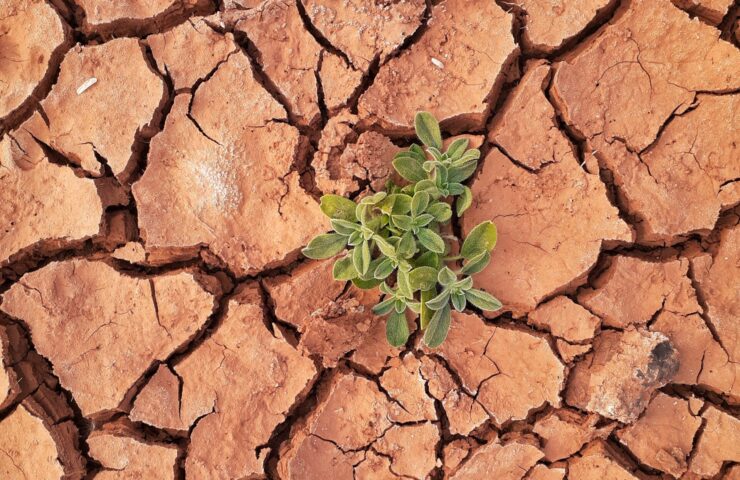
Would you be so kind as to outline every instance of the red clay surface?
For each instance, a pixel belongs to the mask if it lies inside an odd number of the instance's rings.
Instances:
[[[740,479],[740,7],[729,0],[520,0],[504,1],[434,0],[0,0],[0,479],[255,479],[314,480],[454,479],[555,480]],[[464,233],[484,219],[497,222],[500,238],[490,266],[477,277],[477,285],[503,300],[505,309],[488,319],[471,310],[454,316],[448,340],[436,351],[423,348],[417,328],[403,350],[386,344],[383,320],[370,313],[380,294],[331,281],[330,262],[305,261],[297,251],[328,225],[316,202],[323,192],[353,196],[381,188],[394,174],[389,161],[413,138],[412,119],[417,109],[434,112],[447,136],[466,135],[485,157],[472,181],[473,207],[452,231]]]

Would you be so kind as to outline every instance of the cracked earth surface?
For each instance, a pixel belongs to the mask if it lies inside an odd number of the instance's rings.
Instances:
[[[0,0],[0,479],[354,479],[657,480],[740,479],[740,5],[730,0],[490,0],[151,0]],[[387,346],[383,321],[370,312],[380,295],[331,280],[331,262],[305,261],[297,252],[315,235],[329,228],[317,204],[324,192],[354,197],[380,188],[395,175],[390,163],[395,153],[412,141],[414,111],[434,112],[447,136],[465,135],[484,155],[472,180],[473,206],[452,231],[467,232],[484,219],[496,222],[500,236],[491,264],[475,282],[504,302],[503,310],[487,317],[473,310],[455,314],[447,341],[435,351],[422,346],[416,322],[408,321],[413,336],[402,350]]]

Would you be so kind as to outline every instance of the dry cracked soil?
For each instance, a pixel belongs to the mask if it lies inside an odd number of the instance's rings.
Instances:
[[[557,480],[740,479],[740,3],[721,0],[0,0],[0,480],[90,479],[480,480]],[[440,119],[445,136],[466,135],[484,156],[471,184],[474,206],[452,229],[460,236],[485,219],[497,223],[500,238],[490,266],[476,277],[477,286],[501,298],[505,309],[487,317],[474,310],[454,315],[448,340],[435,351],[423,347],[417,327],[404,349],[387,346],[383,320],[370,312],[380,294],[332,281],[330,262],[305,261],[298,253],[311,237],[329,228],[317,205],[320,194],[363,195],[393,178],[391,158],[413,141],[413,113],[427,109]]]

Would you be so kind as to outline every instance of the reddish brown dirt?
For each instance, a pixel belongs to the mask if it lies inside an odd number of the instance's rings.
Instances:
[[[739,480],[740,472],[740,8],[730,0],[374,1],[344,0],[0,0],[0,479],[187,479],[378,480],[394,479],[619,480]],[[412,337],[402,350],[387,346],[383,321],[370,311],[380,294],[332,281],[331,263],[301,260],[297,251],[328,225],[316,202],[321,193],[361,196],[393,178],[392,155],[411,142],[413,113],[424,108],[440,118],[445,136],[466,135],[483,153],[479,170],[471,180],[473,207],[450,231],[464,234],[482,220],[495,220],[500,234],[491,264],[475,281],[504,302],[504,310],[487,319],[472,309],[454,316],[448,340],[437,350],[422,348],[416,322],[409,320]]]

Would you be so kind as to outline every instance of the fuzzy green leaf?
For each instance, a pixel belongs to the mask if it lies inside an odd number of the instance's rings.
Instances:
[[[437,282],[437,272],[435,268],[425,266],[415,268],[409,272],[409,282],[410,286],[413,291],[433,289]]]
[[[377,315],[385,315],[389,313],[393,310],[394,306],[395,298],[393,297],[388,297],[374,306],[372,308],[373,313]]]
[[[397,156],[392,162],[395,169],[402,177],[410,182],[418,182],[427,178],[428,176],[424,170],[421,163],[416,159],[409,156]]]
[[[484,269],[487,266],[491,259],[491,253],[486,251],[472,258],[466,262],[460,272],[465,275],[470,275],[478,273]]]
[[[408,276],[408,272],[399,269],[397,273],[397,278],[398,290],[401,295],[406,298],[413,298],[413,291],[411,288]]]
[[[377,279],[366,279],[356,278],[352,279],[352,283],[357,287],[364,290],[369,290],[375,288],[384,281]]]
[[[413,225],[413,220],[411,216],[405,215],[392,215],[391,219],[394,225],[398,228],[402,230],[407,231],[411,229]]]
[[[447,156],[452,160],[456,160],[461,157],[467,148],[469,142],[469,138],[459,138],[451,143],[446,152]]]
[[[361,247],[362,263],[362,268],[359,272],[364,276],[368,272],[372,259],[368,241],[364,241]]]
[[[430,251],[437,253],[444,253],[445,249],[445,244],[443,239],[438,234],[431,230],[427,228],[423,228],[418,231],[417,237],[421,245]]]
[[[445,289],[435,297],[427,301],[426,304],[429,308],[436,311],[440,309],[444,306],[448,304],[449,299],[450,295],[450,290]]]
[[[333,270],[333,279],[340,281],[344,281],[351,280],[355,278],[359,275],[352,262],[352,258],[348,255],[338,260],[334,263]]]
[[[428,112],[418,112],[415,117],[415,128],[417,137],[428,147],[433,147],[438,149],[442,149],[442,139],[439,124],[432,114]]]
[[[415,267],[425,266],[429,266],[437,269],[441,266],[441,262],[438,254],[428,251],[422,254],[418,257],[414,263]]]
[[[452,210],[449,204],[442,202],[437,202],[427,207],[427,213],[428,213],[434,216],[435,221],[442,223],[447,222],[451,218],[452,214]]]
[[[380,191],[372,195],[365,197],[360,200],[360,204],[367,205],[376,205],[382,201],[386,198],[388,194],[384,191]]]
[[[466,298],[464,293],[460,292],[455,292],[451,294],[451,302],[455,310],[459,312],[463,311],[466,306]]]
[[[390,258],[384,258],[378,265],[374,270],[373,276],[377,279],[384,279],[388,277],[394,270],[393,263]]]
[[[415,228],[424,227],[428,225],[433,221],[435,220],[434,216],[430,214],[426,213],[420,215],[414,219],[413,224]]]
[[[437,280],[441,285],[446,286],[452,285],[457,279],[457,275],[448,267],[443,267],[445,268],[440,269],[437,275]]]
[[[345,236],[334,233],[332,234],[325,234],[319,235],[310,241],[307,247],[302,250],[303,255],[312,259],[324,259],[333,257],[344,249],[347,243],[347,239]]]
[[[385,239],[379,236],[380,235],[375,235],[373,238],[381,252],[384,255],[391,258],[395,258],[397,254],[394,246]]]
[[[336,233],[346,236],[349,236],[360,229],[360,226],[356,223],[340,219],[333,219],[329,222],[331,222],[332,227]]]
[[[485,221],[473,228],[465,240],[462,247],[461,252],[462,257],[466,259],[470,259],[486,251],[490,251],[495,247],[497,240],[497,230],[494,224],[490,221]]]
[[[356,208],[356,204],[351,200],[341,196],[332,194],[328,194],[321,197],[320,208],[324,214],[333,219],[340,219],[352,222],[356,221],[357,217],[355,213]]]
[[[448,170],[448,182],[461,182],[469,178],[475,171],[479,162],[473,160],[460,165],[455,165],[451,166]]]
[[[472,192],[469,187],[465,186],[462,194],[457,198],[456,203],[456,210],[458,217],[461,217],[466,210],[472,205],[473,195],[472,197]]]
[[[390,345],[397,348],[402,346],[407,342],[409,335],[409,330],[407,321],[405,315],[402,313],[393,312],[386,320],[386,337]]]
[[[411,215],[415,217],[423,213],[426,209],[430,200],[429,193],[423,192],[418,192],[413,196],[411,206]]]
[[[405,258],[410,258],[417,252],[416,243],[412,232],[408,231],[402,236],[400,241],[399,241],[397,250],[400,257]]]
[[[425,329],[434,313],[425,303],[430,300],[436,296],[436,290],[437,289],[433,288],[428,290],[423,290],[420,295],[421,299],[420,324],[421,328]]]
[[[491,295],[484,291],[475,289],[471,289],[465,292],[466,299],[472,304],[482,310],[489,311],[494,311],[499,310],[502,306],[501,302]]]
[[[451,317],[451,313],[449,304],[445,304],[445,306],[439,310],[437,310],[431,319],[424,335],[424,343],[430,348],[435,348],[443,343],[449,331]]]

